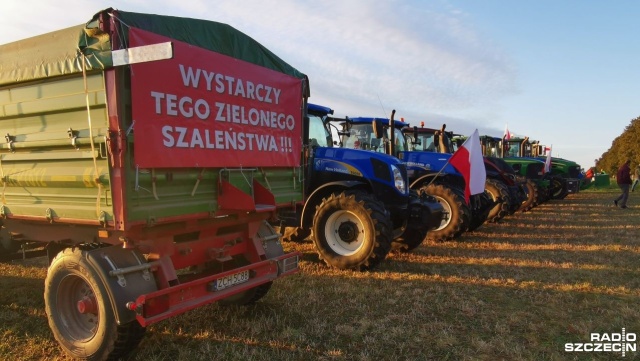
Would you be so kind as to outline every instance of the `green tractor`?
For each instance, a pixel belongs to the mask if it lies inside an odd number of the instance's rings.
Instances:
[[[575,193],[579,190],[580,182],[580,167],[577,163],[559,158],[551,157],[551,169],[549,173],[543,172],[542,177],[537,176],[535,177],[548,182],[547,191],[542,193],[547,193],[547,197],[551,199],[564,199],[569,193]],[[540,171],[536,170],[528,170],[528,165],[530,160],[534,160],[542,163],[544,170],[544,164],[546,160],[546,152],[548,148],[540,144],[539,141],[530,141],[528,137],[513,137],[503,142],[503,156],[506,161],[513,165],[520,164],[520,168],[519,173],[525,176],[534,175]],[[545,186],[541,182],[539,186]],[[526,168],[524,163],[528,163]]]

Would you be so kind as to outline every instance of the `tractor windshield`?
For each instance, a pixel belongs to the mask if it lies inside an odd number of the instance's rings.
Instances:
[[[332,141],[332,136],[325,125],[323,118],[317,115],[312,114],[308,114],[309,120],[309,144],[312,146],[331,147],[333,142]]]
[[[412,140],[413,136],[411,134],[407,134],[408,137],[411,137],[409,144],[412,151],[422,151],[435,152],[437,151],[437,147],[435,139],[435,134],[431,133],[418,133],[417,141]]]
[[[520,141],[509,141],[507,144],[508,148],[506,149],[505,156],[512,157],[519,157],[520,155]]]
[[[380,139],[376,138],[373,129],[373,125],[370,123],[359,123],[351,125],[348,135],[342,135],[342,141],[343,147],[347,148],[368,150],[385,153],[386,151],[384,145],[385,139]],[[394,129],[395,137],[395,152],[407,150],[407,142],[401,130],[396,128]],[[390,135],[388,128],[387,130],[387,142]]]

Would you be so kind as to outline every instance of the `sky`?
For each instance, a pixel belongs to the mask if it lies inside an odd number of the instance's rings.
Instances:
[[[458,134],[469,135],[477,128],[481,135],[503,136],[506,127],[514,136],[526,136],[553,148],[552,155],[572,160],[587,168],[609,148],[611,144],[640,113],[640,20],[640,0],[568,0],[281,0],[111,0],[4,0],[0,12],[0,44],[84,23],[100,10],[111,7],[126,11],[206,19],[228,24],[252,37],[309,77],[311,88],[310,102],[331,107],[338,116],[388,117],[394,108],[397,116],[414,125],[424,122],[426,127],[438,128],[443,124]]]

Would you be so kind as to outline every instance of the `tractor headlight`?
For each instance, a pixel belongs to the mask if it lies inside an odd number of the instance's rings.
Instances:
[[[394,183],[395,186],[397,190],[403,194],[407,192],[405,179],[403,178],[402,173],[395,165],[391,165],[392,172]]]

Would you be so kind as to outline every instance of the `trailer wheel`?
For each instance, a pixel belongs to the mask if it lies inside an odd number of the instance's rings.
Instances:
[[[83,251],[77,248],[68,248],[59,253],[53,260],[49,268],[45,283],[45,290],[44,295],[46,312],[52,333],[66,354],[73,358],[85,360],[96,360],[117,359],[125,356],[133,350],[143,337],[145,329],[135,321],[122,325],[117,324],[113,309],[106,289],[97,272],[87,260]]]
[[[486,179],[485,189],[494,201],[498,202],[489,212],[488,221],[493,223],[497,222],[503,218],[509,213],[509,209],[511,201],[509,191],[506,186],[502,183],[496,180],[492,179]]]
[[[527,194],[527,198],[522,204],[519,210],[525,212],[530,210],[537,205],[538,195],[538,188],[534,182],[528,179],[526,185]]]
[[[470,213],[462,197],[450,188],[442,185],[431,184],[427,186],[423,186],[418,190],[420,194],[425,193],[434,197],[444,208],[443,218],[439,227],[427,233],[427,239],[439,242],[453,239],[458,237],[467,229],[469,220]]]
[[[350,190],[337,194],[333,193],[328,198],[324,198],[316,208],[313,225],[313,238],[316,249],[320,257],[327,265],[341,269],[370,270],[383,261],[390,250],[393,233],[391,221],[386,212],[383,203],[365,191],[357,190]]]
[[[220,305],[248,305],[256,302],[266,295],[272,286],[272,282],[268,282],[260,285],[226,298],[219,301]],[[270,236],[279,234],[275,230],[269,223],[265,221],[258,230],[257,238],[263,240],[266,258],[269,259],[280,256],[284,254],[284,250],[278,239]],[[247,260],[242,257],[231,261],[236,268],[250,264]]]
[[[403,231],[400,236],[393,239],[392,244],[392,250],[402,252],[409,252],[421,245],[425,238],[427,234],[426,228],[422,227],[403,227]]]

